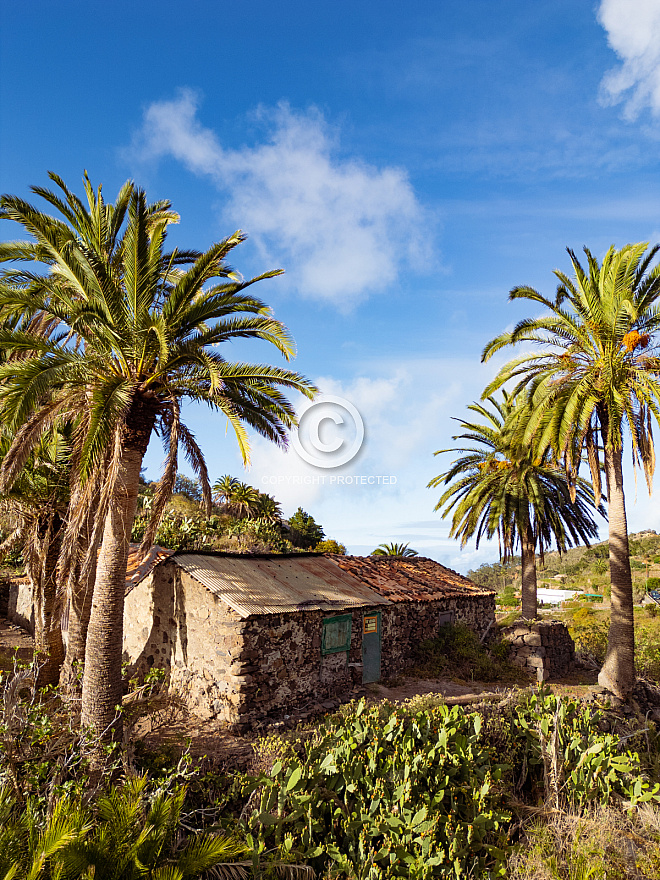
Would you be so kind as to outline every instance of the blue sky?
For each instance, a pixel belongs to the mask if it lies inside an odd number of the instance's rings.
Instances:
[[[288,514],[301,504],[353,552],[368,552],[381,541],[403,541],[461,571],[498,556],[494,546],[459,549],[433,508],[437,496],[424,486],[450,462],[431,454],[451,443],[452,417],[463,417],[498,365],[479,363],[483,345],[522,315],[525,307],[507,303],[508,289],[523,282],[551,292],[554,268],[567,268],[566,245],[602,254],[611,243],[660,240],[660,0],[497,0],[423,0],[411,5],[383,0],[227,4],[203,0],[106,4],[26,2],[1,7],[0,190],[25,195],[53,169],[76,189],[85,168],[110,198],[128,176],[136,179],[152,199],[170,197],[182,220],[172,233],[174,244],[202,248],[240,227],[251,236],[235,253],[234,265],[246,276],[283,265],[287,275],[260,283],[259,293],[291,329],[299,347],[295,368],[359,408],[366,436],[360,456],[333,475],[395,476],[388,484],[295,483],[319,474],[292,451],[284,454],[255,438],[251,471],[243,472],[234,441],[205,410],[189,408],[185,416],[206,451],[212,478],[228,472],[276,493]],[[660,528],[657,503],[628,476],[630,529]],[[272,356],[262,344],[235,346],[229,355],[262,360]],[[152,444],[147,457],[148,474],[156,478],[163,452]],[[13,237],[7,223],[0,236]]]

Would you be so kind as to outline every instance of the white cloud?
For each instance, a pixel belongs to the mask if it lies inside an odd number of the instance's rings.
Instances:
[[[602,96],[605,103],[625,102],[625,116],[630,119],[636,119],[644,108],[649,107],[655,116],[660,116],[660,0],[601,0],[597,18],[607,32],[609,44],[622,61],[621,65],[608,71],[601,84]]]
[[[301,460],[293,449],[285,453],[258,437],[253,440],[252,466],[245,480],[280,499],[288,516],[300,505],[325,526],[328,536],[344,542],[352,552],[367,553],[384,541],[408,542],[418,551],[465,571],[473,565],[474,548],[462,551],[456,542],[447,538],[449,524],[432,511],[439,494],[426,488],[428,481],[447,466],[449,456],[433,458],[434,450],[452,445],[451,436],[456,426],[451,417],[465,415],[465,402],[479,397],[487,369],[470,359],[449,358],[417,359],[399,362],[397,366],[375,365],[347,383],[327,376],[314,379],[324,393],[343,397],[357,407],[364,421],[365,437],[362,452],[351,462],[336,471],[320,471]],[[366,484],[347,480],[351,476],[393,476],[396,482]],[[480,560],[495,558],[498,549],[484,545],[477,555]]]
[[[132,155],[150,161],[169,154],[195,173],[212,177],[218,188],[230,195],[224,216],[236,218],[270,259],[285,266],[296,289],[304,296],[332,303],[345,310],[371,293],[387,288],[407,266],[426,265],[431,258],[430,215],[419,203],[404,169],[390,167],[378,168],[358,160],[339,157],[338,142],[318,109],[299,114],[283,103],[274,110],[260,110],[256,118],[268,128],[268,141],[249,147],[226,149],[214,132],[202,125],[197,117],[198,99],[190,90],[181,90],[173,100],[152,103],[145,112],[143,126],[133,142]]]

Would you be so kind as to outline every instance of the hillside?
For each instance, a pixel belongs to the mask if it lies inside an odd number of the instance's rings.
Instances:
[[[587,548],[583,546],[571,549],[563,554],[553,551],[545,554],[544,562],[537,561],[538,585],[556,588],[562,586],[566,588],[609,593],[608,544],[606,540]],[[647,578],[660,577],[660,536],[652,530],[629,534],[634,594],[638,601],[645,590]],[[501,591],[507,586],[519,587],[521,579],[521,568],[520,557],[514,557],[510,562],[485,565],[468,572],[468,576],[478,584]]]

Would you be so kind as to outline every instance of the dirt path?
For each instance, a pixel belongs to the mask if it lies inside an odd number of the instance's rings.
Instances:
[[[13,658],[16,654],[20,660],[29,662],[32,658],[33,650],[33,639],[25,630],[11,623],[5,618],[0,618],[0,671],[13,669]]]

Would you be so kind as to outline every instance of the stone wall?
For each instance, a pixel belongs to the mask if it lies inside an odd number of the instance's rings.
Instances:
[[[181,695],[196,714],[207,718],[215,716],[232,721],[240,701],[240,681],[232,681],[240,665],[239,658],[243,651],[244,640],[243,633],[244,623],[238,614],[189,575],[169,561],[156,567],[150,575],[134,587],[126,597],[124,619],[124,660],[129,662],[132,671],[143,674],[154,666],[165,669],[169,686]]]
[[[571,669],[575,661],[575,646],[565,624],[559,621],[538,621],[529,623],[519,622],[501,630],[502,637],[511,643],[510,658],[512,662],[535,675],[538,681],[544,681],[550,678],[567,674]]]
[[[449,598],[433,601],[399,602],[382,608],[382,653],[381,672],[384,679],[395,677],[414,662],[418,646],[421,641],[435,637],[441,624],[449,622],[464,623],[470,627],[481,637],[495,623],[495,595]]]
[[[467,623],[481,635],[494,620],[495,606],[493,595],[425,602],[400,602],[392,605],[353,610],[350,651],[321,655],[323,620],[335,615],[318,610],[258,615],[244,619],[170,560],[156,567],[151,575],[134,587],[125,599],[124,652],[133,669],[142,673],[154,666],[165,668],[169,685],[183,695],[190,708],[202,717],[216,717],[242,727],[263,719],[332,708],[362,682],[362,635],[364,614],[382,613],[381,678],[394,677],[414,661],[418,642],[436,635],[442,616]]]
[[[19,580],[17,579],[10,582],[9,589],[7,616],[11,622],[25,629],[32,635],[34,635],[34,613],[32,591],[32,587],[30,583],[27,579]]]

